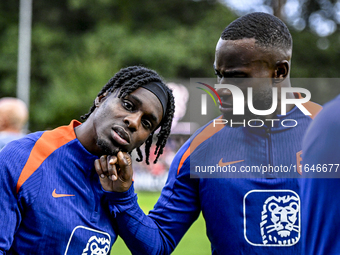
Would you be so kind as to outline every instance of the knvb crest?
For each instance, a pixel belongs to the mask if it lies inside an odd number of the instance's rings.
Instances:
[[[288,195],[280,197],[282,196],[277,197],[273,196],[269,197],[265,202],[263,206],[262,215],[262,220],[260,224],[262,238],[265,245],[269,244],[273,244],[286,245],[295,244],[299,239],[300,227],[296,223],[298,222],[299,208],[299,200],[297,197]]]
[[[88,255],[104,255],[109,254],[111,246],[111,238],[110,234],[83,226],[76,226],[73,230],[70,237],[64,254],[67,255],[71,254],[71,255],[75,254]]]
[[[97,238],[96,236],[92,236],[89,240],[84,250],[83,251],[82,255],[105,255],[109,253],[110,249],[110,242],[108,239],[104,238]]]
[[[244,216],[244,237],[249,244],[256,246],[292,246],[299,242],[300,236],[300,199],[297,193],[291,190],[252,190],[245,195],[243,204]]]

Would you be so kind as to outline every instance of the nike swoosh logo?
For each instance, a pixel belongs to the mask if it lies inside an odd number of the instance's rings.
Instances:
[[[65,197],[75,196],[76,195],[66,194],[58,194],[56,193],[56,189],[54,189],[52,193],[52,197],[56,198]]]
[[[221,158],[218,164],[220,167],[226,166],[237,163],[244,161],[244,160],[233,161],[224,163],[222,161],[223,158]]]

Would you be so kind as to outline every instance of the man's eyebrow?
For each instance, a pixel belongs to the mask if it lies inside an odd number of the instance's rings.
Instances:
[[[235,76],[248,76],[248,74],[246,72],[238,70],[225,71],[221,72],[215,68],[215,72],[217,72],[221,74],[224,78],[231,78]]]
[[[128,94],[127,97],[127,98],[130,97],[131,98],[138,103],[138,104],[143,105],[143,102],[136,96],[132,94]]]
[[[226,77],[231,77],[237,75],[246,75],[246,73],[242,71],[236,70],[233,70],[229,71],[223,71],[223,75]]]
[[[242,71],[236,70],[233,70],[229,71],[225,71],[222,73],[245,73]],[[217,71],[218,71],[216,68],[216,66],[217,65],[213,64],[213,68]]]
[[[132,94],[130,94],[127,96],[131,98],[135,101],[141,106],[143,105],[143,102],[136,96]],[[150,114],[148,114],[153,121],[158,122],[158,120],[156,116],[152,113]]]

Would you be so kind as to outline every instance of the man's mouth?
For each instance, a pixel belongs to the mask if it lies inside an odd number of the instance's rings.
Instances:
[[[111,134],[114,141],[121,145],[128,145],[130,142],[130,138],[129,134],[125,131],[125,129],[117,125],[112,128]]]

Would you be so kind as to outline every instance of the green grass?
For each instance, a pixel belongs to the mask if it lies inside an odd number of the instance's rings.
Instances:
[[[211,254],[210,243],[206,235],[205,223],[203,218],[201,214],[198,219],[191,227],[182,239],[172,254],[177,255],[204,255]],[[138,192],[138,202],[142,210],[147,213],[151,210],[161,194],[157,192]],[[131,255],[123,240],[119,237],[113,246],[111,251],[111,255]]]

